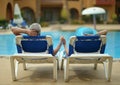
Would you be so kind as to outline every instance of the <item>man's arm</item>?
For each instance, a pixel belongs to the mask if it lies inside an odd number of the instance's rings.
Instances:
[[[20,35],[22,33],[28,34],[29,36],[30,30],[26,29],[18,28],[11,28],[11,31],[16,35]]]

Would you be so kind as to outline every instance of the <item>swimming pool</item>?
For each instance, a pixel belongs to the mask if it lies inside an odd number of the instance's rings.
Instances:
[[[107,36],[106,40],[107,38],[106,43],[105,53],[107,53],[112,56],[114,57],[112,58],[120,59],[120,31],[110,31],[109,33],[108,31],[106,38]]]
[[[1,34],[0,37],[0,55],[11,55],[15,53],[17,53],[16,47],[15,44],[15,35],[11,34]]]
[[[11,55],[17,53],[15,42],[15,35],[11,34],[1,34],[0,37],[0,55]],[[58,31],[55,31],[51,32],[41,32],[41,35],[50,35],[52,37],[53,41],[53,48],[55,49],[60,40],[60,36],[64,36],[66,40],[69,41],[70,36],[73,36],[75,32],[68,32]],[[62,46],[60,50],[60,51],[64,49],[63,46]],[[68,46],[68,42],[67,41],[67,46]]]
[[[120,60],[120,31],[116,31],[118,32],[108,32],[107,37],[107,44],[105,49],[105,53],[107,53],[111,55],[111,57],[112,55],[114,59],[118,59],[119,58]],[[0,36],[0,55],[11,55],[15,53],[17,53],[15,42],[15,35],[11,34],[3,34],[1,35]],[[75,35],[75,32],[67,31],[52,31],[50,32],[42,32],[41,35],[48,35],[52,36],[53,42],[53,48],[57,48],[56,47],[59,42],[60,38],[60,36],[64,36],[67,42],[67,46],[68,48],[69,38],[74,35]],[[63,45],[60,50],[60,51],[64,50]]]

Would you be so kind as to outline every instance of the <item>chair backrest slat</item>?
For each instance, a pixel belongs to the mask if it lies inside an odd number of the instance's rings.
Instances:
[[[16,47],[20,46],[21,46],[21,50],[22,48],[23,52],[29,52],[34,53],[47,52],[50,54],[54,53],[52,52],[53,50],[53,45],[52,44],[50,45],[47,43],[49,42],[46,38],[46,36],[25,36],[27,35],[23,36],[22,37],[20,45],[19,45]],[[19,49],[18,52],[20,52]],[[49,52],[49,51],[50,51],[51,52]],[[19,47],[19,48],[20,48],[20,47]]]
[[[34,41],[36,40],[32,41],[34,40],[29,40],[25,41],[27,40],[23,40],[21,41],[22,49],[26,52],[45,52],[47,49],[47,41],[45,40],[40,40]]]
[[[80,52],[86,53],[93,52],[97,52],[100,48],[101,44],[101,40],[99,36],[78,36],[76,41],[75,42],[75,51]]]
[[[73,52],[71,54],[74,53],[74,50],[76,52],[85,53],[98,52],[100,50],[101,44],[101,40],[100,36],[77,36],[75,40],[73,45],[69,45],[70,50],[68,51]],[[73,51],[71,51],[71,46],[73,46],[72,49],[73,47]],[[69,54],[69,55],[70,55],[70,54]]]

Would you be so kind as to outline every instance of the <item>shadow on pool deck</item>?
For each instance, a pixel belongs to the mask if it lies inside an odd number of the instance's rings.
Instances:
[[[84,64],[78,65],[79,64],[73,65],[71,65],[70,69],[70,73],[69,78],[70,78],[69,82],[64,82],[63,73],[64,73],[63,70],[59,70],[58,73],[58,79],[55,83],[52,78],[53,76],[53,74],[52,65],[46,64],[29,64],[28,66],[28,70],[23,70],[22,64],[18,65],[20,66],[18,74],[18,81],[12,81],[11,76],[11,71],[9,58],[7,58],[3,57],[5,58],[0,58],[0,85],[74,85],[72,84],[79,85],[110,85],[120,85],[120,62],[114,62],[113,65],[112,76],[112,80],[111,82],[107,82],[104,75],[104,71],[103,66],[102,64],[98,65],[98,69],[96,70],[93,69],[93,65],[87,65],[89,64],[83,65]]]

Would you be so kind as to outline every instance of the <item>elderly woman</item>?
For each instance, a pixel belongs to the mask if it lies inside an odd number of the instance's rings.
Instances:
[[[106,35],[107,34],[107,30],[103,30],[98,32],[95,34],[94,35],[93,31],[89,30],[84,30],[83,33],[82,37],[83,36],[91,36],[102,35]],[[69,55],[69,51],[67,47],[65,38],[62,36],[61,35],[61,40],[63,43],[64,48],[66,55]],[[102,48],[101,53],[104,53],[105,45],[105,43]]]

